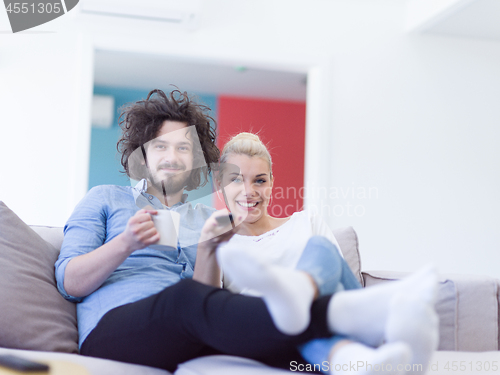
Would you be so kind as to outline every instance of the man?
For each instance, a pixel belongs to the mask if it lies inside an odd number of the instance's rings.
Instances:
[[[132,189],[113,186],[99,187],[95,190],[106,190],[106,194],[121,198],[111,200],[110,204],[120,203],[120,213],[123,221],[128,222],[123,233],[108,232],[105,243],[110,250],[106,248],[92,254],[100,265],[104,263],[107,267],[97,267],[89,261],[87,269],[77,261],[70,261],[63,287],[72,296],[81,297],[91,293],[122,263],[131,252],[157,242],[159,237],[150,215],[152,210],[141,210],[137,212],[137,206],[162,209],[165,202],[170,208],[180,210],[185,221],[190,221],[181,225],[181,237],[191,245],[197,243],[203,223],[212,214],[213,209],[201,205],[195,214],[191,205],[182,205],[187,197],[182,195],[185,187],[191,190],[206,182],[210,164],[218,161],[219,151],[215,144],[215,130],[211,126],[211,118],[203,113],[204,107],[190,101],[186,94],[172,92],[170,100],[160,90],[153,90],[148,96],[147,100],[136,103],[128,107],[122,115],[123,136],[118,143],[122,151],[122,164],[127,174],[134,179],[143,179]],[[196,245],[179,250],[176,261],[184,266],[182,277],[191,277],[196,253]],[[187,127],[187,123],[194,124],[203,143],[194,154],[193,137],[180,130]],[[145,147],[149,156],[149,168],[134,162],[137,158],[129,158],[137,150],[142,151]],[[199,153],[207,155],[208,163],[204,168],[193,169],[194,164],[201,165]],[[78,279],[83,278],[86,282],[79,281],[73,286],[71,275],[74,271]],[[170,138],[172,142],[185,142],[178,145],[174,143],[168,148],[158,142],[168,142]],[[161,148],[168,151],[166,157],[159,158],[157,150]],[[167,190],[165,195],[159,185],[160,181],[165,181]],[[176,152],[182,146],[184,151],[188,146],[190,151]],[[125,209],[123,195],[129,198]],[[114,254],[118,249],[121,254],[117,258]],[[158,94],[158,99],[151,99],[154,94]],[[89,210],[88,204],[84,205],[83,210]],[[177,94],[181,95],[180,100],[173,97]],[[96,195],[91,191],[90,196]]]
[[[118,144],[125,171],[131,179],[139,181],[135,187],[99,186],[91,189],[78,205],[65,226],[65,237],[56,267],[57,284],[62,296],[77,303],[80,350],[82,354],[154,366],[174,371],[178,364],[198,356],[214,353],[234,354],[261,360],[271,364],[301,360],[294,347],[314,337],[329,335],[324,317],[328,300],[318,301],[323,319],[301,335],[287,337],[276,329],[262,300],[234,294],[190,280],[194,272],[202,272],[206,263],[211,271],[215,258],[213,250],[218,242],[232,235],[232,231],[209,241],[203,241],[222,233],[213,231],[217,227],[212,208],[201,205],[192,208],[182,190],[191,190],[206,182],[210,167],[219,157],[212,120],[205,112],[207,108],[192,102],[186,94],[175,91],[168,96],[158,90],[153,90],[146,99],[125,108],[121,123],[123,135]],[[178,248],[174,251],[161,251],[148,247],[158,241],[159,236],[151,217],[159,209],[176,210],[181,216]],[[198,278],[208,280],[217,276],[212,273]],[[202,232],[205,221],[209,229]]]

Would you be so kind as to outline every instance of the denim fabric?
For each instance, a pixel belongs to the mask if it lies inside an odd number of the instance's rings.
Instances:
[[[340,255],[336,246],[324,237],[318,236],[313,236],[308,242],[297,265],[297,269],[307,272],[316,281],[320,296],[331,294],[341,290],[349,290],[362,288],[360,284],[346,262]],[[318,365],[323,372],[328,373],[329,365],[329,360],[328,356],[333,346],[342,340],[348,338],[342,335],[334,335],[329,338],[312,340],[298,347],[301,354],[309,363]]]
[[[77,206],[64,227],[64,239],[60,254],[55,266],[57,286],[61,294],[70,301],[78,302],[77,309],[80,345],[105,313],[116,307],[148,297],[186,278],[192,277],[196,255],[197,244],[204,222],[215,210],[209,207],[199,204],[194,207],[189,203],[178,203],[170,208],[181,215],[178,249],[170,251],[164,251],[147,248],[136,251],[124,261],[96,291],[90,295],[82,298],[70,296],[64,289],[64,275],[67,264],[72,258],[92,251],[108,242],[123,232],[129,219],[146,203],[157,209],[167,208],[157,198],[146,193],[142,181],[136,188],[108,185],[92,188]]]
[[[315,281],[319,291],[320,296],[331,294],[339,290],[339,282],[341,285],[341,290],[360,289],[361,285],[352,272],[346,262],[342,257],[337,247],[330,241],[326,238],[321,236],[313,236],[308,241],[297,264],[296,269],[307,272]]]
[[[299,345],[298,349],[302,356],[307,362],[316,366],[315,368],[319,369],[324,373],[328,374],[331,366],[329,359],[329,354],[334,345],[336,345],[340,340],[348,339],[344,336],[340,335],[335,335],[329,338],[321,338],[312,340],[304,344]]]

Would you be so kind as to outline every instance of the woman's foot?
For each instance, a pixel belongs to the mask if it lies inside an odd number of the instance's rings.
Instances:
[[[217,253],[217,259],[223,271],[239,290],[250,288],[254,294],[260,295],[265,302],[276,327],[282,332],[289,335],[299,334],[306,329],[310,321],[310,309],[317,290],[312,280],[306,273],[292,269],[267,264],[262,261],[247,251],[224,248],[220,248]]]

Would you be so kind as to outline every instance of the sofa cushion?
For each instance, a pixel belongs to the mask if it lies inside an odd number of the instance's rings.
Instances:
[[[440,340],[438,350],[456,350],[456,303],[457,303],[455,287],[452,281],[446,280],[441,280],[439,284],[437,301],[435,307],[440,319],[439,320],[439,334]],[[371,271],[369,272],[363,272],[364,279],[366,288],[385,281],[392,281],[404,278],[409,273],[385,271]]]
[[[469,352],[457,351],[435,351],[431,358],[428,371],[425,375],[443,375],[447,374],[452,375],[481,375],[479,374],[490,375],[497,374],[500,367],[500,351]],[[415,371],[416,375],[423,372]]]
[[[485,276],[457,275],[448,274],[439,276],[439,282],[437,298],[435,307],[439,317],[439,328],[440,340],[438,350],[459,351],[485,351],[498,350],[498,285],[496,279]],[[387,281],[398,280],[408,275],[409,273],[389,271],[369,271],[363,273],[366,287]]]
[[[273,368],[254,360],[240,357],[224,355],[212,355],[191,360],[181,364],[179,366],[174,375],[281,375],[291,374],[286,369]],[[291,367],[292,370],[296,371],[294,367]]]
[[[75,305],[65,300],[56,289],[54,273],[54,264],[58,256],[59,250],[47,243],[2,202],[0,201],[0,335],[0,347],[50,351],[73,352],[78,352],[77,340],[76,311]]]
[[[359,250],[358,245],[358,239],[356,233],[352,227],[345,227],[341,228],[333,229],[333,233],[338,242],[345,260],[356,277],[363,286],[363,281],[361,273],[361,263]]]

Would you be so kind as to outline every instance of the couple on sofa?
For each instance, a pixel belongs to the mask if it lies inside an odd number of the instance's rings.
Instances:
[[[134,187],[102,186],[92,188],[75,209],[64,229],[65,237],[56,266],[57,287],[65,298],[77,303],[80,353],[87,355],[175,370],[177,365],[195,357],[213,354],[227,354],[251,358],[276,367],[321,371],[326,373],[395,374],[424,373],[432,352],[437,346],[437,316],[433,307],[437,281],[434,269],[426,268],[401,281],[363,289],[341,256],[336,239],[322,220],[304,211],[287,218],[274,218],[267,211],[273,186],[272,162],[268,150],[255,134],[239,133],[225,145],[221,156],[215,142],[215,122],[207,113],[207,108],[192,101],[187,94],[176,90],[168,95],[159,90],[152,90],[146,99],[126,107],[121,118],[123,133],[119,143],[122,164],[127,175],[138,182]],[[177,249],[165,251],[150,247],[161,239],[152,219],[160,210],[171,210],[181,215]],[[229,209],[217,211],[201,204],[192,207],[184,193],[207,183],[210,170],[215,171],[215,182]]]

